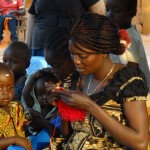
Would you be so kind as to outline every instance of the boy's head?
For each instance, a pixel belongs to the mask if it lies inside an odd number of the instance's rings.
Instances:
[[[64,28],[56,28],[48,37],[47,42],[46,40],[44,52],[45,58],[48,64],[51,65],[53,73],[60,79],[64,79],[65,78],[72,73],[75,68],[75,67],[71,58],[70,53],[68,49],[68,41],[65,30]]]
[[[44,106],[44,107],[47,106],[45,107],[49,106],[48,102],[46,89],[45,84],[46,83],[50,84],[49,85],[58,83],[59,82],[58,80],[52,73],[48,72],[44,72],[43,75],[38,78],[35,83],[35,91],[36,97],[41,107]]]
[[[9,66],[12,70],[14,74],[15,78],[18,77],[22,76],[26,74],[26,68],[28,68],[30,64],[31,54],[31,50],[28,46],[28,45],[22,42],[17,41],[19,42],[14,42],[9,45],[8,46],[5,50],[3,54],[3,62]]]
[[[8,106],[9,103],[13,100],[14,94],[14,76],[12,70],[5,64],[0,62],[0,107],[3,107]]]
[[[114,23],[118,24],[121,29],[126,29],[130,27],[131,25],[132,18],[136,15],[137,7],[137,0],[106,0],[106,16],[110,18]]]

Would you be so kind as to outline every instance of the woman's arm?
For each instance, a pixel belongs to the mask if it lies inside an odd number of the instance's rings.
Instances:
[[[32,36],[32,32],[35,22],[35,15],[28,14],[27,24],[26,35],[25,43],[28,44],[29,47],[31,47]]]
[[[103,109],[87,96],[78,91],[68,91],[64,90],[62,91],[57,91],[60,95],[61,98],[64,102],[69,104],[70,106],[85,110],[85,111],[90,113],[95,119],[99,121],[101,125],[105,128],[109,134],[116,139],[119,143],[128,147],[135,150],[145,150],[147,149],[148,139],[148,116],[147,112],[146,103],[145,101],[138,101],[126,102],[123,104],[123,108],[124,116],[125,116],[127,120],[128,126],[123,125],[118,121],[106,113]]]
[[[90,12],[95,13],[102,14],[100,15],[105,15],[105,5],[103,0],[99,0],[98,2],[90,7],[89,8]]]
[[[128,126],[125,126],[121,124],[116,120],[110,116],[103,110],[102,111],[101,107],[96,104],[92,102],[87,110],[90,114],[94,116],[108,132],[120,143],[126,146],[135,150],[145,150],[147,149],[148,139],[148,117],[147,113],[146,104],[144,101],[135,101],[131,102],[127,102],[123,104],[124,114],[127,120],[128,124]]]

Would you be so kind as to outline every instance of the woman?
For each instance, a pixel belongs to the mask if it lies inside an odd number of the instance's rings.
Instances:
[[[71,129],[68,122],[63,121],[62,127],[63,135],[70,138],[61,144],[60,139],[54,139],[52,143],[52,149],[58,149],[57,146],[62,147],[62,149],[78,150],[83,149],[95,149],[99,150],[104,149],[127,149],[146,150],[148,142],[148,118],[146,106],[146,98],[148,90],[143,72],[139,68],[137,64],[133,63],[128,63],[126,66],[122,64],[113,64],[112,60],[109,58],[109,54],[112,53],[118,55],[123,54],[126,48],[128,40],[121,43],[120,42],[118,31],[118,27],[105,17],[97,14],[87,14],[76,21],[70,31],[69,49],[76,67],[82,76],[82,86],[78,88],[83,92],[64,90],[55,90],[59,93],[62,100],[72,107],[83,110],[87,113],[85,119],[81,121],[76,121],[71,123]],[[119,34],[124,35],[122,39],[129,39],[128,38],[125,30]]]
[[[43,50],[44,42],[47,37],[48,34],[52,32],[55,27],[66,26],[76,18],[88,11],[98,13],[104,14],[105,12],[105,8],[103,0],[74,0],[70,1],[66,0],[58,0],[60,1],[54,0],[33,0],[31,5],[29,9],[29,15],[28,17],[26,38],[25,42],[30,46],[33,51],[32,50],[32,55],[37,56],[43,56]]]

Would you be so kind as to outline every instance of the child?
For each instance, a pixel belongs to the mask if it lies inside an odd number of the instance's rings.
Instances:
[[[16,102],[12,101],[14,96],[14,78],[13,73],[7,65],[3,63],[0,63],[0,149],[7,148],[9,145],[16,144],[23,147],[28,150],[32,150],[31,142],[26,139],[25,138],[25,134],[23,128],[26,123],[27,123],[27,119],[25,119],[25,114],[24,116],[23,108]]]
[[[137,0],[123,0],[125,1],[119,0],[106,0],[106,14],[111,20],[117,24],[118,24],[120,29],[126,29],[131,39],[131,43],[130,47],[127,48],[126,52],[122,55],[119,56],[111,55],[111,59],[112,58],[114,62],[120,62],[125,64],[129,61],[138,63],[140,68],[145,74],[147,80],[147,84],[149,88],[149,92],[150,90],[150,74],[146,56],[142,41],[141,37],[136,28],[136,27],[131,25],[131,21],[132,19],[136,14]]]
[[[3,62],[9,66],[12,70],[14,74],[15,80],[15,89],[14,100],[17,101],[21,101],[21,97],[23,88],[26,80],[26,70],[29,66],[30,65],[31,51],[30,49],[25,43],[21,42],[15,42],[8,45],[8,46],[5,50],[3,54]]]
[[[52,85],[54,85],[58,83],[59,82],[55,76],[50,72],[50,68],[47,68],[40,70],[30,75],[27,80],[25,86],[23,90],[23,94],[22,103],[27,110],[28,108],[29,113],[31,116],[32,120],[30,125],[30,131],[33,135],[33,132],[37,133],[43,129],[46,128],[51,132],[53,127],[51,127],[50,121],[57,116],[57,112],[56,108],[53,105],[52,106],[50,101],[51,101],[49,93],[46,92],[45,83]],[[31,129],[32,126],[33,129]]]

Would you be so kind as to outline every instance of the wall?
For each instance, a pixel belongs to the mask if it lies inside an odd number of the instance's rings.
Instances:
[[[150,34],[150,0],[142,0],[142,17],[143,29],[143,33],[146,34]]]

